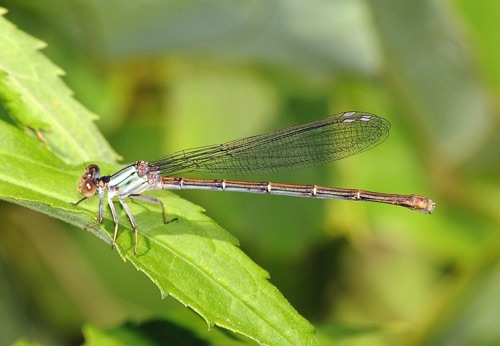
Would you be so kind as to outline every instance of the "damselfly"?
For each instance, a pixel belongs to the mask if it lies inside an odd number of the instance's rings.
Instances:
[[[156,161],[148,162],[140,160],[111,175],[101,177],[99,167],[94,164],[89,165],[78,184],[78,190],[84,197],[77,204],[97,193],[100,199],[97,221],[86,226],[86,228],[92,227],[102,222],[105,190],[107,190],[107,201],[112,213],[115,226],[112,243],[113,247],[117,238],[119,220],[112,199],[116,196],[126,212],[135,231],[135,240],[134,253],[137,253],[137,233],[138,225],[125,201],[126,197],[144,200],[156,203],[161,206],[165,223],[166,219],[164,205],[159,199],[141,195],[144,191],[162,189],[196,189],[258,193],[317,198],[376,202],[397,205],[428,214],[435,209],[435,203],[426,197],[417,195],[403,195],[372,192],[362,190],[337,188],[314,185],[302,185],[266,182],[253,182],[232,180],[183,178],[178,174],[195,172],[199,173],[248,175],[253,174],[267,174],[302,169],[337,160],[363,152],[383,142],[389,134],[390,122],[373,114],[356,112],[346,112],[314,121],[264,134],[236,140],[222,144],[202,147],[176,152]]]

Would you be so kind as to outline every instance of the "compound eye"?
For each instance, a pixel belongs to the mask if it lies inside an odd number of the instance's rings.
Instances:
[[[96,185],[93,180],[87,179],[82,178],[78,183],[78,189],[79,193],[88,198],[96,194],[97,189]]]
[[[93,180],[99,178],[100,174],[100,168],[96,164],[92,164],[88,166],[87,165],[84,175],[81,177],[84,179],[88,179]]]

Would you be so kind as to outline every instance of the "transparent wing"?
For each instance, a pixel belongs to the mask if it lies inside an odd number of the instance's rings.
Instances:
[[[302,169],[341,159],[370,149],[384,141],[389,133],[390,125],[388,121],[373,114],[356,112],[348,112],[328,117],[315,121],[259,135],[231,141],[223,144],[195,148],[176,152],[151,163],[152,167],[160,171],[162,175],[168,176],[191,172],[230,174],[242,175],[275,173]]]

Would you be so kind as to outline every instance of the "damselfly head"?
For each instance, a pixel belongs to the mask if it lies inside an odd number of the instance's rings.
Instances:
[[[87,166],[85,172],[82,176],[78,183],[78,189],[79,193],[86,197],[92,197],[96,193],[97,189],[97,182],[100,175],[100,170],[98,166],[94,164],[90,164],[92,165]]]
[[[84,175],[83,174],[82,179],[87,179],[94,180],[100,177],[100,169],[98,165],[94,164],[91,164],[86,167]]]

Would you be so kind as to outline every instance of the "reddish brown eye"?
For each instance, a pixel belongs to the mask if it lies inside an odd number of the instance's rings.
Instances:
[[[78,191],[84,196],[88,198],[89,197],[93,196],[96,192],[97,189],[95,184],[92,180],[83,178],[79,180],[78,185]]]
[[[100,169],[96,164],[92,164],[88,166],[87,165],[85,172],[85,174],[81,177],[84,179],[94,179],[99,178],[100,174]]]

